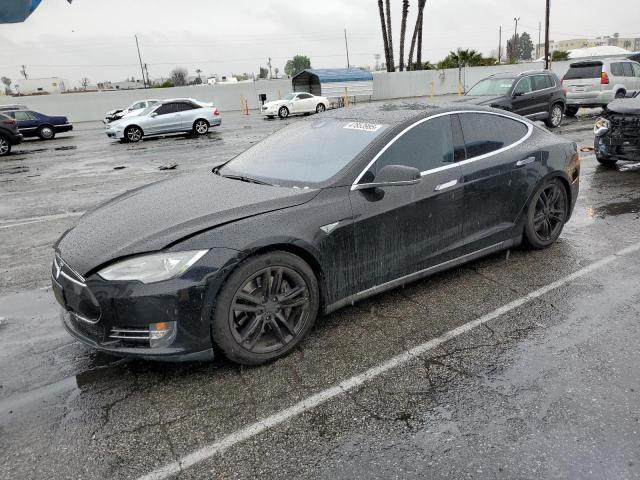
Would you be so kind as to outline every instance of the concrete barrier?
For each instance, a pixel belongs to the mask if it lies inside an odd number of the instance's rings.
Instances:
[[[278,79],[251,82],[166,88],[155,88],[143,90],[124,90],[18,97],[2,97],[1,103],[24,103],[34,110],[53,115],[67,115],[72,122],[101,120],[106,112],[113,109],[125,107],[138,100],[149,99],[192,98],[212,102],[222,111],[240,111],[243,107],[241,100],[246,98],[249,109],[257,109],[260,105],[258,94],[265,93],[268,101],[278,99],[292,91],[291,79]],[[373,100],[379,100],[451,94],[458,93],[458,69],[400,72],[378,72],[374,74]],[[462,80],[466,90],[482,78],[495,73],[511,71],[518,72],[543,68],[542,63],[522,64],[466,68],[462,70]],[[566,73],[570,62],[557,62],[552,65],[552,70],[561,77]]]

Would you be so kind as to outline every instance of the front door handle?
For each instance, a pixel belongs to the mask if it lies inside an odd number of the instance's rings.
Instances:
[[[448,182],[441,184],[440,184],[435,187],[435,191],[439,191],[455,186],[458,182],[457,178],[456,180],[452,180]]]
[[[536,161],[536,157],[532,156],[518,161],[516,163],[516,167],[518,167],[526,165],[532,163]]]

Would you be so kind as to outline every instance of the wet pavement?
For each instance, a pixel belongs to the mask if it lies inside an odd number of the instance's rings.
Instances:
[[[137,478],[154,472],[177,461],[177,478],[565,478],[640,479],[640,193],[640,167],[623,163],[615,169],[600,168],[591,152],[582,153],[581,191],[574,215],[557,244],[543,252],[515,248],[373,298],[320,319],[307,339],[290,356],[260,368],[242,368],[219,359],[211,363],[169,364],[120,359],[95,352],[72,340],[63,330],[48,282],[53,243],[80,213],[125,190],[186,172],[207,171],[212,163],[226,159],[284,125],[284,121],[266,121],[255,115],[227,114],[222,128],[203,138],[165,138],[128,146],[106,140],[99,124],[82,124],[73,132],[49,142],[28,141],[0,164],[0,479],[33,478]],[[346,388],[336,386],[461,326],[461,333]],[[591,118],[568,122],[559,133],[583,146],[592,146]],[[314,408],[285,411],[318,394],[325,396]],[[172,161],[178,164],[175,170],[158,170]],[[464,327],[479,319],[485,319],[472,330]],[[265,428],[264,418],[281,415]]]

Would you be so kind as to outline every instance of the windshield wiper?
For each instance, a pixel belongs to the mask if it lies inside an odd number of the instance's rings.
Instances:
[[[222,177],[246,182],[251,183],[262,185],[273,186],[273,184],[263,181],[245,176],[239,175],[223,175],[219,173],[217,174],[221,176],[223,176]]]

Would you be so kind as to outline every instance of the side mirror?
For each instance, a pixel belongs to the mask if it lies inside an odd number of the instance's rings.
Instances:
[[[150,115],[150,117],[152,117],[153,118],[158,116],[158,113],[154,112],[153,111]]]
[[[512,95],[513,99],[514,98],[524,95],[524,92],[514,92]]]
[[[361,184],[357,184],[355,187],[356,190],[364,190],[387,187],[414,185],[421,183],[421,173],[417,168],[399,165],[387,165],[382,168],[374,180],[374,182]]]

